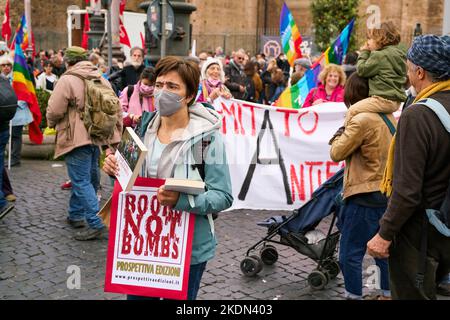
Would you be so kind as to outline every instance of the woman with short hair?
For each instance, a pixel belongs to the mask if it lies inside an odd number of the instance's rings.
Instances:
[[[148,125],[144,125],[145,132],[143,136],[143,141],[149,151],[142,171],[146,177],[163,179],[168,178],[177,178],[195,180],[203,180],[207,186],[205,192],[196,196],[178,192],[165,190],[163,186],[158,189],[157,197],[160,204],[178,210],[196,214],[188,288],[188,300],[195,300],[207,262],[214,257],[216,244],[212,214],[222,211],[230,207],[233,201],[230,176],[228,167],[223,138],[219,130],[222,123],[221,116],[214,110],[195,102],[200,80],[200,72],[198,67],[193,61],[186,61],[180,58],[170,56],[160,60],[156,66],[155,72],[156,78],[154,95],[155,101],[156,113]],[[103,170],[110,175],[118,174],[118,168],[114,152],[110,150],[105,160]],[[197,150],[201,150],[204,160],[200,163],[195,156]],[[129,296],[128,299],[141,299],[142,297]]]
[[[53,65],[51,61],[47,60],[46,60],[42,63],[44,71],[37,77],[36,82],[36,88],[45,90],[51,93],[53,90],[56,84],[58,77],[52,72],[53,70]]]
[[[344,102],[344,87],[346,80],[346,76],[341,66],[334,64],[327,64],[318,76],[320,81],[317,87],[312,89],[307,96],[303,105],[303,108],[322,103],[329,102]]]

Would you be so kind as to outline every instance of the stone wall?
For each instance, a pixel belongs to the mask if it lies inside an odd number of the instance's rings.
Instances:
[[[84,0],[47,0],[43,1],[37,0],[31,0],[31,16],[33,32],[35,36],[36,49],[44,48],[45,49],[59,49],[67,46],[67,18],[66,9],[71,5],[77,5],[81,8],[85,2]],[[24,0],[11,0],[10,2],[11,26],[14,32],[24,11]],[[0,0],[0,12],[2,18],[5,5],[6,0]]]
[[[228,53],[238,48],[242,47],[250,51],[255,51],[258,44],[259,34],[278,35],[279,21],[282,0],[186,0],[197,6],[197,11],[192,15],[193,39],[197,40],[197,50],[213,50],[217,46],[223,46]],[[403,0],[399,1],[383,0],[361,0],[360,11],[360,19],[357,30],[359,41],[364,41],[365,27],[365,20],[364,15],[368,6],[374,4],[380,7],[382,20],[393,20],[401,30],[402,40],[406,43],[410,43],[416,23],[421,23],[423,33],[433,33],[440,34],[442,30],[444,6],[444,0]],[[64,48],[67,44],[66,10],[69,5],[84,6],[85,0],[32,0],[32,24],[36,40],[36,48]],[[312,0],[286,0],[302,34],[310,35],[312,28],[312,18],[309,8]],[[23,0],[11,0],[12,29],[15,29],[23,10]],[[130,11],[143,12],[138,6],[142,1],[135,0],[128,0],[126,10]],[[0,0],[0,15],[3,16],[3,10],[6,0]],[[264,10],[266,1],[268,10]],[[81,37],[81,29],[77,36]]]

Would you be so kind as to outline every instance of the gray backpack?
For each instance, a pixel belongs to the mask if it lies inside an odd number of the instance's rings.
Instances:
[[[444,200],[439,210],[431,209],[426,209],[426,213],[429,221],[439,232],[448,237],[450,237],[450,180],[449,182]],[[417,103],[422,104],[434,111],[449,134],[450,134],[450,115],[441,103],[433,99],[429,98],[418,101]]]
[[[416,287],[420,289],[423,287],[424,278],[425,276],[427,258],[427,223],[429,223],[435,227],[440,233],[447,237],[450,237],[450,180],[446,192],[443,202],[438,210],[432,209],[425,209],[427,218],[424,218],[423,222],[420,249],[420,255],[418,261],[418,271],[416,275]],[[422,104],[433,110],[449,134],[450,139],[450,115],[441,103],[431,98],[427,98],[417,102],[418,104]]]

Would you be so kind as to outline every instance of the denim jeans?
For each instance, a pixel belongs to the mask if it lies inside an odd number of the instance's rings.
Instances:
[[[3,131],[0,131],[0,186],[2,185],[3,179],[4,159],[4,157],[5,149],[9,139],[9,128]],[[4,193],[3,192],[1,187],[0,190],[0,210],[4,208],[7,204]]]
[[[202,263],[190,266],[190,269],[188,287],[187,300],[196,300],[201,281],[202,276],[204,271],[206,267],[207,262]],[[158,300],[161,298],[150,297],[127,295],[127,300]]]
[[[344,276],[345,290],[353,296],[362,296],[362,264],[365,253],[366,253],[367,243],[378,232],[379,226],[379,221],[387,207],[377,208],[372,208],[359,205],[355,203],[351,200],[347,200],[341,208],[339,226],[341,234],[339,253],[339,261],[343,276]],[[380,288],[384,291],[389,291],[389,281],[388,264],[387,259],[375,259],[375,263],[379,268],[379,279]]]
[[[97,196],[97,190],[99,186],[99,159],[100,151],[98,146],[92,145],[87,145],[75,149],[65,155],[65,160],[67,167],[69,177],[72,183],[71,196],[69,202],[69,219],[73,221],[81,221],[86,220],[90,228],[96,229],[100,229],[104,227],[102,220],[97,215],[99,208],[99,204]]]

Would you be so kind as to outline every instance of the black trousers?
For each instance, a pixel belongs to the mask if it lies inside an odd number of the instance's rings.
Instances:
[[[13,126],[12,128],[11,151],[11,165],[15,165],[20,164],[21,158],[22,143],[22,139],[23,125],[21,126]]]
[[[415,284],[418,271],[423,218],[425,218],[425,213],[422,215],[416,214],[409,220],[406,223],[394,240],[391,246],[389,261],[390,286],[393,299],[408,300],[436,300],[436,285],[444,276],[450,272],[450,238],[446,237],[437,231],[434,226],[428,223],[427,227],[428,237],[428,245],[426,263],[426,271],[422,288],[418,289]]]

